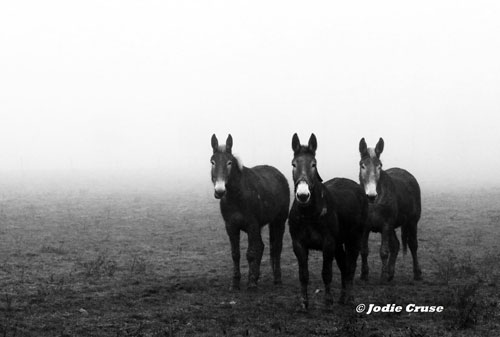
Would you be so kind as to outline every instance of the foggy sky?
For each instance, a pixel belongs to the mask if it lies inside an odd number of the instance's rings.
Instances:
[[[247,2],[225,1],[120,1],[101,2],[35,1],[9,2],[0,6],[0,170],[37,170],[41,169],[76,170],[158,170],[176,178],[209,181],[210,136],[215,132],[222,143],[230,132],[234,140],[234,150],[247,166],[267,163],[277,167],[290,178],[291,138],[296,131],[305,144],[313,131],[318,139],[318,168],[324,179],[342,175],[357,180],[359,139],[364,136],[371,147],[381,137],[385,139],[384,167],[400,166],[409,169],[423,184],[500,186],[500,176],[496,172],[500,166],[498,126],[500,119],[500,4],[495,1],[422,1],[410,4],[398,1],[334,2],[257,1]]]

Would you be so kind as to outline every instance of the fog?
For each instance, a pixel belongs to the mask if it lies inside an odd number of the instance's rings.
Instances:
[[[215,132],[222,143],[230,132],[234,140],[233,150],[247,167],[266,163],[277,167],[290,179],[291,137],[296,131],[305,144],[313,131],[318,139],[318,169],[325,180],[339,175],[357,180],[359,139],[364,136],[371,147],[381,136],[385,139],[384,167],[400,166],[411,171],[424,187],[451,188],[500,186],[499,123],[500,97],[500,4],[495,1],[422,1],[410,4],[397,1],[330,2],[258,1],[247,2],[225,1],[118,1],[60,1],[27,1],[3,3],[0,7],[0,169],[6,177],[16,173],[22,179],[38,172],[52,172],[54,176],[103,172],[162,178],[161,183],[209,184],[210,137]]]

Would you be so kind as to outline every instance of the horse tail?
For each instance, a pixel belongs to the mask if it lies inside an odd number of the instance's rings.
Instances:
[[[408,240],[409,236],[409,231],[407,227],[408,226],[401,226],[401,235],[403,250],[403,255],[406,255],[407,253]]]

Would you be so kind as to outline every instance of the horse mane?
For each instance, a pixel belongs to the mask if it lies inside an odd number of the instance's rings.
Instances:
[[[241,172],[243,168],[243,166],[242,161],[239,155],[235,154],[233,154],[234,159],[235,158],[237,165],[238,168]]]
[[[377,157],[375,150],[375,148],[368,148],[367,151],[370,157],[370,158],[374,158]]]
[[[380,160],[375,151],[375,148],[367,148],[366,152],[363,154],[361,154],[361,160],[372,158],[378,158]]]
[[[234,161],[235,160],[239,170],[241,171],[243,168],[243,166],[241,158],[237,154],[229,153],[234,157]],[[226,145],[224,144],[220,145],[218,145],[217,150],[217,152],[226,152]]]
[[[315,151],[311,151],[311,150],[308,146],[304,145],[300,145],[300,146],[299,150],[294,153],[294,155],[305,154],[309,154],[315,156]]]

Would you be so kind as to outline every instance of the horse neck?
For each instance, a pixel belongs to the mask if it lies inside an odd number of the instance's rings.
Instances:
[[[320,214],[327,205],[327,191],[325,187],[322,182],[316,181],[312,192],[311,201],[310,205],[303,210],[306,212],[311,213],[314,215]]]
[[[379,184],[380,188],[380,192],[379,192],[381,201],[392,197],[392,185],[393,187],[392,181],[389,175],[383,170],[381,170],[380,173]]]
[[[227,192],[230,195],[240,195],[241,193],[242,188],[243,176],[244,172],[246,169],[244,166],[241,170],[238,168],[231,170],[231,173],[226,184]]]

